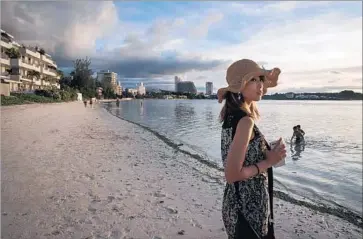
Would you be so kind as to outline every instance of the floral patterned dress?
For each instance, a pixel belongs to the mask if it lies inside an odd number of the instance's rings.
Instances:
[[[235,239],[248,238],[245,234],[244,238],[243,226],[240,225],[246,222],[242,219],[242,214],[249,224],[260,237],[266,236],[268,231],[269,204],[268,183],[267,172],[263,172],[257,176],[244,181],[239,181],[232,184],[227,183],[225,187],[222,210],[222,215],[227,234],[229,239]],[[221,149],[223,164],[225,166],[226,161],[229,148],[232,142],[240,118],[247,117],[246,112],[239,110],[228,115],[223,123],[221,137]],[[243,166],[247,166],[255,164],[265,159],[265,155],[266,145],[263,136],[255,124],[253,129],[255,137],[248,144],[245,160]]]

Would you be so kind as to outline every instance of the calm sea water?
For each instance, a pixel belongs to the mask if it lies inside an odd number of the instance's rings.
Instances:
[[[268,140],[274,140],[280,137],[284,138],[289,149],[289,153],[286,166],[275,169],[275,177],[278,189],[291,195],[304,198],[327,205],[339,205],[361,214],[362,210],[362,101],[271,101],[265,100],[258,103],[262,118],[257,124]],[[221,124],[217,120],[222,105],[213,100],[141,100],[132,101],[123,101],[118,108],[113,102],[107,106],[112,113],[128,120],[147,126],[172,140],[176,143],[182,143],[188,150],[199,153],[205,158],[222,166],[221,162],[220,141]],[[304,147],[298,147],[289,144],[292,133],[292,127],[299,124],[306,133]]]

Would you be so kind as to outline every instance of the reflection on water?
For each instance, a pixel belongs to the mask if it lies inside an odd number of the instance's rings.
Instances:
[[[301,158],[301,154],[305,149],[305,142],[303,139],[303,141],[296,143],[292,143],[290,144],[291,156],[292,160],[294,160],[295,161],[300,159]]]
[[[358,212],[362,212],[362,115],[361,102],[313,101],[261,101],[259,107],[262,119],[256,123],[269,142],[282,136],[289,143],[291,135],[291,128],[299,123],[306,132],[304,144],[295,144],[289,145],[291,156],[287,158],[286,165],[282,167],[276,168],[274,176],[279,183],[277,188],[288,193],[311,198],[329,198],[339,204],[352,209]],[[113,102],[104,107],[111,109],[116,114],[128,120],[147,126],[172,140],[177,144],[181,143],[185,147],[222,166],[220,155],[220,141],[221,125],[218,121],[218,116],[222,105],[213,100],[143,100],[143,104],[139,100],[121,101],[119,110]]]
[[[179,104],[176,104],[174,110],[174,114],[175,118],[174,119],[176,123],[176,127],[179,128],[183,128],[188,127],[185,125],[190,123],[190,119],[192,119],[195,114],[194,106],[193,108],[191,105],[181,103],[177,103]]]

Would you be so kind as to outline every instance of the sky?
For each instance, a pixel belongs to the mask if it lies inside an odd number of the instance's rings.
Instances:
[[[124,87],[131,87],[142,81],[148,88],[163,89],[174,89],[174,75],[193,81],[199,90],[204,90],[206,80],[214,83],[214,93],[218,88],[226,86],[225,74],[228,66],[234,61],[245,58],[251,59],[267,68],[279,67],[282,71],[277,88],[269,89],[269,93],[284,92],[335,92],[347,89],[362,92],[362,2],[302,1],[261,2],[229,1],[194,1],[182,2],[160,1],[60,1],[1,1],[1,28],[14,36],[15,40],[26,45],[37,45],[44,48],[56,61],[59,68],[66,72],[72,69],[73,59],[89,57],[92,61],[92,68],[95,72],[101,70],[110,70],[118,73],[118,77]]]

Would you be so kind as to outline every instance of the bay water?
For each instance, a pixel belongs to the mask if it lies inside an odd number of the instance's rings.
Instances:
[[[317,204],[323,204],[330,207],[340,207],[360,215],[362,214],[362,101],[289,101],[264,100],[258,103],[261,119],[256,123],[268,141],[276,140],[281,136],[287,144],[288,154],[285,165],[274,170],[275,185],[276,189],[292,197],[310,201]],[[115,103],[108,103],[104,106],[113,114],[123,119],[143,125],[164,136],[176,144],[180,145],[183,149],[200,155],[207,160],[222,168],[220,145],[221,124],[219,123],[218,118],[222,105],[215,100],[171,100],[145,99],[139,100],[121,101],[119,108]],[[296,146],[290,140],[293,132],[292,128],[299,123],[305,132],[305,144]]]

